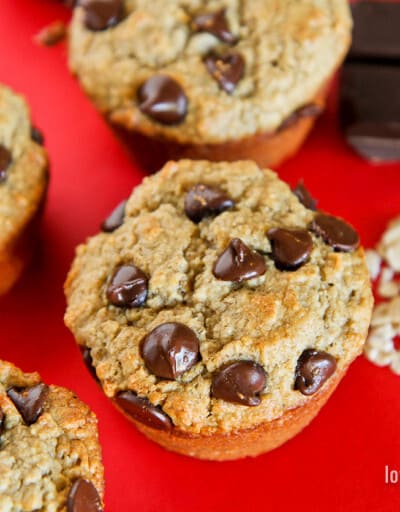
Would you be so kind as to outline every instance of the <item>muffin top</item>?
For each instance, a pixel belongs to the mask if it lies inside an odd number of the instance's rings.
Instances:
[[[85,510],[92,512],[100,512],[103,492],[103,469],[97,431],[97,421],[94,414],[69,390],[59,387],[42,384],[39,374],[35,373],[26,374],[11,364],[0,360],[0,510],[10,512],[44,510],[48,512],[82,510],[78,505],[87,500],[93,505]],[[98,507],[94,508],[97,500]]]
[[[349,46],[351,26],[348,2],[343,0],[213,0],[206,2],[195,0],[109,0],[101,2],[94,0],[81,0],[74,13],[70,33],[70,68],[79,78],[84,88],[100,109],[114,122],[141,133],[183,143],[210,144],[236,140],[259,133],[275,132],[294,111],[309,104],[327,81]]]
[[[168,163],[158,174],[145,179],[103,225],[104,231],[80,246],[66,283],[67,307],[66,321],[93,367],[105,393],[135,418],[157,428],[172,428],[187,433],[229,432],[250,427],[281,416],[287,410],[302,405],[323,387],[326,380],[337,372],[342,372],[360,352],[368,329],[372,301],[368,274],[356,231],[341,220],[306,208],[292,191],[271,171],[259,169],[253,162],[219,163],[186,160]]]
[[[28,107],[22,96],[16,94],[7,87],[0,85],[0,248],[6,247],[25,227],[39,209],[48,180],[48,167],[47,154],[41,144],[43,138],[36,128],[32,127]]]

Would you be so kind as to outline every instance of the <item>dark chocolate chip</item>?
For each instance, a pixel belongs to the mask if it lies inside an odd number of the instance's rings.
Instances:
[[[141,344],[141,354],[145,362],[147,368],[156,376],[168,379],[175,379],[180,376],[194,366],[199,359],[199,342],[195,333],[188,327],[180,323],[173,322],[161,324],[151,331],[143,340]]]
[[[244,58],[239,53],[231,52],[220,56],[219,55],[211,54],[205,57],[204,61],[207,68],[212,77],[216,80],[222,89],[229,94],[233,93],[238,83],[244,75]]]
[[[11,153],[4,145],[0,144],[0,183],[5,180],[7,175],[7,171],[12,161],[12,155]]]
[[[296,270],[308,261],[313,247],[312,239],[308,231],[299,229],[290,229],[274,228],[269,230],[267,235],[271,243],[272,251],[272,257],[277,268],[281,270]]]
[[[22,388],[12,387],[7,390],[7,394],[21,415],[24,421],[28,426],[36,422],[43,411],[44,403],[48,392],[48,388],[45,384],[41,383],[33,387],[29,388]]]
[[[64,22],[60,21],[55,21],[50,24],[42,29],[36,34],[35,39],[39,44],[50,47],[55,45],[62,41],[66,36],[67,32],[67,28]]]
[[[215,36],[222,41],[228,44],[233,44],[237,42],[236,36],[230,31],[227,20],[225,14],[225,9],[222,9],[214,13],[201,14],[195,17],[192,22],[193,30],[197,32],[207,32]]]
[[[185,198],[185,204],[184,206],[187,217],[196,223],[200,222],[205,216],[216,215],[234,206],[233,200],[223,191],[216,187],[210,186],[203,184],[197,184],[188,191]]]
[[[33,126],[31,128],[31,139],[35,142],[40,145],[43,145],[44,143],[44,136],[43,134],[37,127]]]
[[[321,106],[314,103],[310,103],[300,107],[290,114],[281,124],[278,129],[279,132],[292,126],[299,120],[303,118],[312,117],[316,117],[320,115],[323,110]]]
[[[93,31],[100,31],[115,26],[121,21],[123,12],[123,0],[79,0],[77,4],[84,8],[85,12],[85,16],[84,21],[87,28]]]
[[[112,277],[106,293],[108,301],[115,306],[120,307],[132,308],[141,306],[146,302],[148,291],[148,277],[137,267],[134,265],[128,264],[120,266],[116,269]]]
[[[318,391],[327,380],[332,376],[336,369],[336,359],[328,353],[311,349],[306,349],[300,356],[297,363],[295,373],[295,380],[294,389],[298,390],[304,395],[311,395]]]
[[[123,223],[125,215],[125,211],[127,200],[124,200],[115,207],[114,209],[104,221],[101,225],[102,232],[112,232],[119,228]]]
[[[73,484],[68,495],[67,504],[67,512],[102,512],[102,506],[100,497],[96,488],[91,482],[82,478],[78,478]]]
[[[212,380],[211,392],[212,396],[226,401],[249,406],[256,406],[260,404],[261,400],[259,395],[265,389],[267,381],[267,374],[262,366],[252,361],[234,361],[223,366],[213,375]]]
[[[241,240],[237,238],[231,241],[225,251],[220,255],[213,268],[213,273],[216,278],[226,281],[240,282],[254,278],[262,275],[266,272],[266,267],[264,257],[256,251],[253,251]]]
[[[97,375],[93,362],[91,354],[91,350],[87,347],[83,346],[80,346],[80,348],[84,364],[89,371],[92,376],[98,383],[100,382],[97,376]]]
[[[121,391],[115,398],[116,403],[130,416],[135,420],[155,429],[162,430],[170,430],[172,427],[172,422],[168,415],[165,414],[160,406],[155,406],[146,398],[138,397],[133,391]]]
[[[0,408],[0,437],[3,433],[5,428],[5,415],[4,411]]]
[[[150,78],[139,88],[138,93],[139,108],[142,112],[161,124],[170,125],[175,125],[183,122],[187,114],[188,100],[181,85],[176,81],[168,76],[164,75],[155,75]]]
[[[308,209],[315,211],[316,210],[317,200],[313,198],[305,186],[302,180],[300,180],[297,184],[293,190],[293,192],[301,203]]]
[[[345,252],[350,252],[356,249],[359,245],[359,237],[354,228],[342,220],[333,216],[321,213],[318,213],[315,217],[312,223],[311,228],[316,234],[322,237],[324,241],[338,251]]]

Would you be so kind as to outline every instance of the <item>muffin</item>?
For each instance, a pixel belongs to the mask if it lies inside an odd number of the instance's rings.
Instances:
[[[0,84],[0,295],[8,291],[18,278],[30,259],[37,243],[39,222],[43,208],[48,182],[48,165],[47,154],[43,146],[43,137],[40,131],[31,124],[28,107],[24,99],[6,87]]]
[[[26,374],[9,363],[0,360],[0,510],[9,512],[41,510],[48,512],[101,512],[103,491],[103,469],[95,415],[69,390],[55,386],[48,386],[41,381],[39,374],[35,373]]]
[[[367,333],[372,305],[369,277],[358,235],[350,225],[335,217],[306,208],[292,191],[272,171],[259,169],[253,162],[219,163],[186,160],[168,163],[158,174],[146,178],[103,224],[103,231],[79,247],[65,286],[67,300],[66,323],[75,335],[86,362],[107,396],[134,422],[139,430],[168,449],[199,458],[223,460],[259,454],[275,448],[293,436],[309,423],[332,393],[350,364],[361,352]]]
[[[144,153],[150,146],[152,155],[163,159],[183,157],[216,161],[253,159],[261,166],[274,166],[297,151],[323,107],[330,79],[345,55],[351,39],[351,19],[347,0],[341,0],[250,0],[216,0],[209,2],[194,0],[157,0],[150,2],[143,0],[81,0],[75,9],[70,30],[69,53],[70,70],[79,78],[83,88],[99,109],[113,125],[123,127],[118,131],[139,152]]]

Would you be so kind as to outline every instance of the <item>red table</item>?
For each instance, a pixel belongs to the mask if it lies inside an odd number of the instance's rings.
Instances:
[[[72,336],[63,324],[64,300],[62,286],[77,244],[98,231],[99,221],[144,177],[144,172],[133,164],[126,151],[84,95],[66,67],[66,49],[64,44],[44,49],[33,42],[33,35],[54,19],[68,19],[69,12],[52,0],[1,0],[0,19],[0,80],[26,95],[31,105],[34,121],[44,132],[51,159],[52,178],[43,228],[44,243],[30,270],[12,292],[0,302],[0,357],[12,361],[27,371],[38,370],[45,381],[70,387],[93,408],[98,417],[105,464],[106,488],[105,504],[107,512],[252,511],[398,511],[400,506],[400,484],[385,484],[385,466],[400,471],[400,378],[388,370],[375,367],[362,357],[355,363],[335,394],[310,427],[280,449],[258,458],[226,463],[203,462],[170,453],[144,438],[104,397],[84,367]],[[280,169],[280,176],[293,186],[301,176],[318,200],[320,207],[350,220],[358,229],[366,246],[373,246],[390,217],[400,214],[400,165],[371,166],[349,151],[338,131],[333,99],[300,153]]]

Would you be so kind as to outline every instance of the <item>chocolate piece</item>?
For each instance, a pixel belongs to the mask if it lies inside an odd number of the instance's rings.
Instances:
[[[94,485],[90,481],[80,478],[73,483],[73,484],[68,495],[67,502],[67,512],[102,512],[101,499]]]
[[[348,58],[353,59],[400,59],[400,40],[399,36],[400,14],[400,4],[396,2],[368,1],[355,2],[351,7],[354,21],[352,45],[349,53]]]
[[[348,224],[342,220],[333,216],[321,213],[318,213],[315,217],[312,223],[311,228],[316,234],[322,237],[324,241],[338,251],[345,252],[350,252],[356,249],[359,245],[359,237],[356,231]]]
[[[322,386],[332,375],[336,369],[336,359],[328,353],[311,349],[306,349],[300,356],[297,363],[295,373],[295,380],[294,389],[298,390],[304,395],[311,395],[318,391]]]
[[[272,257],[277,268],[281,270],[296,270],[308,261],[313,247],[312,239],[307,230],[291,229],[273,228],[268,231],[268,237],[271,243],[272,249]]]
[[[141,354],[145,362],[147,368],[156,376],[168,379],[175,379],[180,376],[194,366],[199,359],[199,342],[195,333],[188,327],[180,323],[165,323],[158,326],[154,329],[142,340],[141,347]]]
[[[7,394],[21,415],[25,423],[28,425],[35,423],[43,411],[44,403],[48,392],[48,388],[45,384],[41,383],[33,387],[29,388],[20,388],[12,387],[7,390]]]
[[[240,282],[254,278],[262,275],[266,272],[266,267],[264,257],[255,251],[250,250],[249,247],[241,240],[235,237],[229,244],[225,251],[220,255],[213,268],[213,273],[216,278],[226,281]]]
[[[148,281],[147,277],[139,268],[134,265],[122,265],[116,269],[112,277],[106,293],[109,303],[115,306],[120,307],[132,308],[142,306],[145,302],[147,298],[148,288]]]
[[[128,390],[118,393],[115,398],[115,402],[130,416],[135,420],[140,422],[152,428],[159,430],[169,430],[173,427],[172,422],[168,415],[164,413],[161,407],[152,405],[150,401],[146,398],[138,397],[133,391]]]
[[[37,127],[33,126],[31,128],[31,139],[35,142],[40,145],[43,145],[44,143],[44,136],[43,134]]]
[[[366,159],[379,162],[400,160],[400,97],[398,93],[400,89],[400,67],[375,64],[366,65],[355,63],[346,63],[343,69],[341,77],[340,100],[340,112],[341,126],[347,141],[354,150]]]
[[[317,200],[313,198],[305,186],[302,180],[300,180],[297,184],[293,190],[293,192],[301,203],[308,209],[315,211],[316,210]]]
[[[188,191],[185,198],[185,204],[184,206],[187,217],[196,223],[200,222],[204,217],[218,214],[234,206],[234,203],[230,197],[224,192],[216,187],[210,186],[203,184],[197,184]]]
[[[80,346],[80,348],[84,364],[89,371],[93,378],[99,383],[100,383],[99,379],[98,379],[96,371],[94,367],[90,349],[89,348],[84,346]]]
[[[90,30],[95,31],[100,31],[115,26],[121,21],[123,12],[123,0],[78,0],[78,4],[84,8],[85,14],[84,22],[86,27]]]
[[[142,112],[161,124],[168,125],[175,125],[183,122],[187,114],[188,100],[181,85],[176,81],[168,76],[164,75],[155,75],[150,78],[139,88],[138,93],[139,108]]]
[[[4,145],[0,144],[0,183],[6,179],[8,169],[11,164],[12,160],[12,155],[11,153]]]
[[[225,9],[222,9],[214,13],[201,14],[195,17],[192,22],[193,30],[197,32],[207,32],[215,36],[222,41],[228,44],[233,44],[237,42],[236,36],[230,31],[225,14]]]
[[[277,131],[281,131],[292,126],[300,119],[308,117],[316,117],[320,115],[323,110],[321,106],[314,103],[309,103],[297,109],[284,120],[279,127]]]
[[[54,21],[49,25],[45,27],[36,34],[35,39],[38,43],[47,46],[54,46],[65,38],[67,33],[67,28],[64,22],[60,21]]]
[[[233,93],[236,87],[236,86],[243,76],[244,72],[244,58],[238,53],[231,52],[220,56],[219,55],[211,54],[205,57],[204,61],[207,68],[212,77],[216,80],[222,89],[229,94]]]
[[[101,225],[102,232],[112,232],[119,228],[123,223],[125,215],[125,211],[127,200],[124,200],[115,207],[114,209],[104,221]]]
[[[3,411],[0,406],[0,437],[3,433],[5,428],[5,415],[4,411]]]
[[[261,400],[259,395],[265,389],[267,381],[267,374],[262,366],[252,361],[235,361],[222,366],[212,377],[211,393],[213,397],[225,400],[226,401],[249,406],[256,406],[260,404]]]

